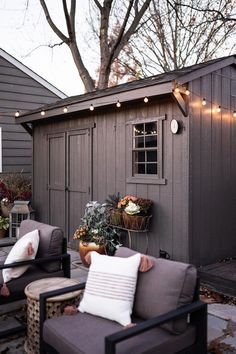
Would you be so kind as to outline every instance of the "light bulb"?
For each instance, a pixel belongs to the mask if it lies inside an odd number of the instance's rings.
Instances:
[[[148,103],[149,100],[147,96],[144,97],[144,102],[147,103]]]
[[[203,98],[202,103],[203,106],[207,105],[206,104],[206,100],[207,99]]]
[[[93,104],[91,104],[89,109],[91,110],[89,111],[94,111],[94,107]]]
[[[121,106],[121,104],[118,99],[116,105],[119,109]]]
[[[233,117],[236,118],[236,111],[233,112]]]
[[[45,115],[45,111],[43,109],[41,112],[41,116],[44,116]]]
[[[187,96],[190,95],[190,92],[187,88],[185,92],[185,93]]]
[[[21,112],[17,111],[15,113],[15,117],[19,117],[20,113]]]
[[[64,107],[63,110],[64,113],[67,113],[68,112],[68,108],[66,107]]]
[[[177,93],[181,92],[180,91],[180,90],[177,86],[174,91]]]
[[[219,112],[217,113],[221,112],[221,106],[219,106],[216,108],[216,112]]]

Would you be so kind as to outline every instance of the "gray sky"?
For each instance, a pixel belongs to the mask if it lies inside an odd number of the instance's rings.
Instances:
[[[84,89],[74,64],[69,50],[66,45],[58,46],[51,49],[45,45],[59,43],[60,41],[50,28],[45,19],[39,0],[0,0],[0,47],[34,71],[66,94],[71,95],[82,94]],[[46,2],[53,8],[54,19],[60,27],[64,22],[60,5],[61,1],[57,0],[50,0]],[[86,0],[81,0],[80,11],[86,10],[83,8],[87,2]],[[84,22],[82,26],[87,26]],[[25,8],[28,3],[28,9]]]

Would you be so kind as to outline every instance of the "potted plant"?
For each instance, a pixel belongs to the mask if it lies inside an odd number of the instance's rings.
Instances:
[[[1,216],[0,217],[0,238],[4,238],[6,234],[6,232],[9,228],[9,218],[8,218]]]
[[[13,206],[14,201],[18,200],[22,200],[26,201],[31,199],[31,178],[21,173],[7,173],[1,175],[0,182],[0,195],[2,215],[5,217],[9,217],[9,213]]]
[[[88,266],[85,260],[84,261],[84,256],[90,251],[95,250],[100,253],[106,253],[110,255],[113,254],[116,248],[119,247],[119,243],[117,230],[109,226],[109,213],[108,209],[107,204],[101,204],[95,201],[91,201],[86,204],[85,213],[81,224],[74,234],[74,239],[80,241],[79,246],[79,250],[81,259],[84,265]]]

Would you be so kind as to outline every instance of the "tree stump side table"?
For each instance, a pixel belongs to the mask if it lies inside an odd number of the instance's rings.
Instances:
[[[53,277],[51,278],[47,278],[34,281],[28,284],[25,289],[25,293],[27,297],[27,339],[24,348],[27,354],[38,354],[40,349],[39,326],[39,297],[41,293],[79,284],[79,281],[72,279],[60,277]],[[64,308],[68,305],[75,305],[79,301],[82,291],[78,290],[73,292],[68,293],[55,297],[50,298],[47,300],[46,313],[46,317],[48,318],[62,315]]]

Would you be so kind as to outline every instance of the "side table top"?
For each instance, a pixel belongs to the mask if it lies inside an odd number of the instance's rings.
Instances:
[[[45,292],[59,289],[75,285],[80,283],[76,280],[63,277],[52,277],[50,278],[45,278],[31,282],[25,288],[25,292],[26,296],[30,298],[35,300],[39,300],[39,296],[40,294]],[[48,299],[48,301],[59,301],[68,300],[77,296],[81,293],[81,289],[77,291],[71,292]]]

